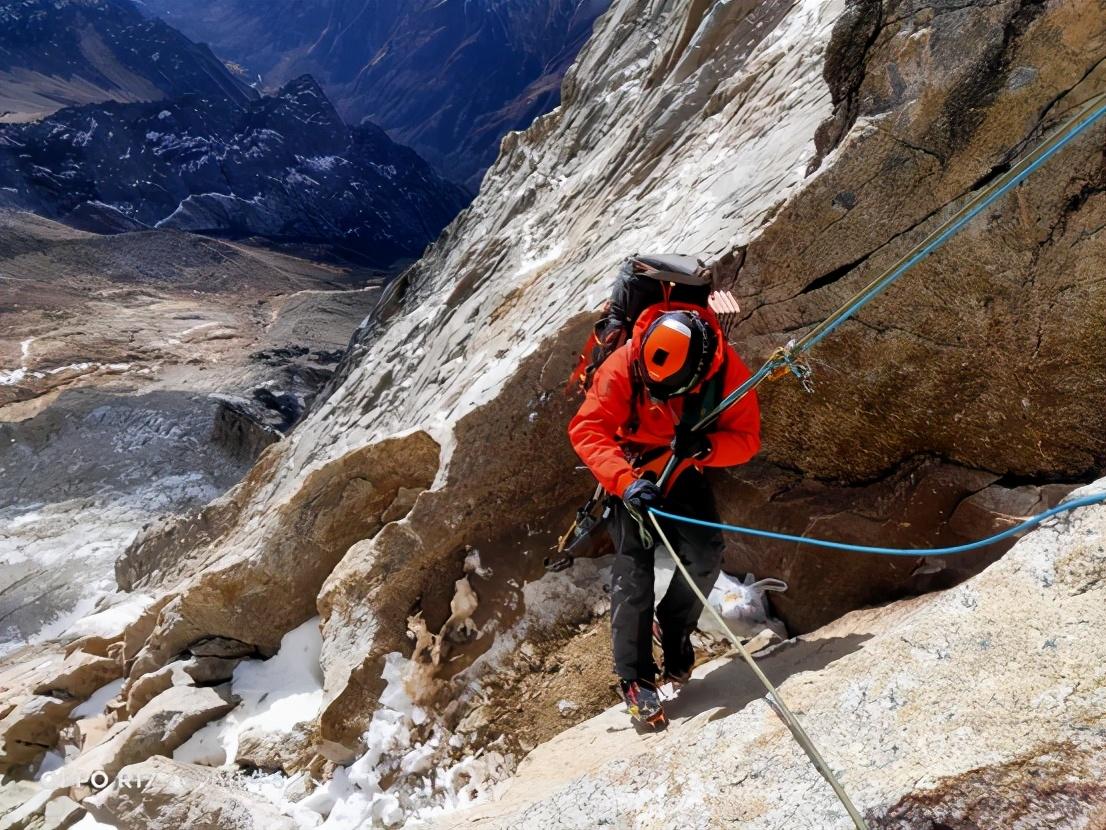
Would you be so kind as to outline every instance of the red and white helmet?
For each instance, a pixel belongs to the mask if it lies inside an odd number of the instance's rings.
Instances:
[[[711,326],[693,311],[672,311],[661,314],[649,326],[641,342],[639,361],[646,385],[652,397],[663,400],[689,392],[704,380],[713,360],[717,346],[717,339]]]

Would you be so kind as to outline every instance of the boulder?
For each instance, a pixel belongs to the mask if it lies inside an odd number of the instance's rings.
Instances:
[[[27,818],[25,806],[37,797],[41,789],[38,784],[28,781],[16,781],[6,782],[0,789],[0,827],[12,828],[18,823],[22,824]]]
[[[237,750],[234,761],[242,767],[264,770],[280,770],[292,775],[310,764],[315,755],[314,748],[317,737],[317,730],[312,720],[293,725],[287,732],[248,726],[239,733]]]
[[[71,710],[77,705],[78,701],[62,699],[47,695],[29,695],[16,700],[10,711],[0,722],[0,771],[7,773],[33,765],[57,742],[60,729],[65,723]]]
[[[46,805],[44,811],[42,830],[66,830],[78,822],[85,814],[85,810],[76,802],[67,796],[61,794],[51,799]]]
[[[112,778],[125,766],[141,762],[155,755],[169,755],[203,725],[227,713],[237,705],[228,684],[220,687],[173,686],[156,696],[133,716],[130,720],[120,724],[102,742],[84,753],[72,764],[66,767],[67,774],[77,781],[85,780],[96,771],[102,771]]]
[[[295,822],[277,811],[271,804],[260,797],[232,785],[216,770],[177,762],[164,757],[154,757],[143,762],[126,766],[119,771],[118,779],[111,786],[84,800],[82,804],[94,818],[120,830],[150,830],[154,828],[188,828],[192,830],[296,830]]]
[[[57,673],[39,683],[35,690],[36,694],[53,696],[64,699],[84,700],[90,696],[93,692],[123,675],[123,667],[119,660],[78,650],[69,652]]]
[[[145,706],[149,701],[172,686],[183,685],[209,685],[229,680],[239,660],[235,658],[213,656],[194,656],[187,660],[175,661],[154,672],[139,676],[125,691],[127,713],[132,716]]]

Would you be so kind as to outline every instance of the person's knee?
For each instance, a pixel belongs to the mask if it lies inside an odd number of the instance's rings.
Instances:
[[[645,601],[652,602],[653,592],[653,571],[652,564],[636,561],[623,563],[624,568],[615,568],[612,580],[612,597],[615,601],[626,600],[638,604]]]

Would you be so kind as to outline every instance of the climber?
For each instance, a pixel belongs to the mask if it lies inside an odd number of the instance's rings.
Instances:
[[[663,657],[662,682],[686,683],[695,660],[690,638],[703,607],[682,579],[675,578],[654,612],[654,550],[643,545],[639,522],[650,508],[661,507],[704,520],[719,521],[713,495],[701,468],[744,464],[758,452],[760,420],[757,400],[753,393],[725,412],[704,434],[689,427],[750,375],[748,368],[724,339],[716,315],[706,307],[671,302],[646,309],[635,322],[631,338],[600,364],[582,405],[568,427],[574,449],[609,495],[611,515],[607,526],[616,550],[613,567],[611,618],[614,664],[633,721],[659,727],[666,722],[657,690],[658,668],[653,658],[652,639],[658,639]],[[709,593],[720,572],[724,542],[719,532],[686,524],[663,524],[701,590]],[[656,485],[656,473],[672,453],[682,462],[665,493]]]

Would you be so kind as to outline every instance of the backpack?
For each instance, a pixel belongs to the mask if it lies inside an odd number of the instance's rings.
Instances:
[[[630,339],[634,325],[644,310],[656,304],[674,302],[709,308],[713,287],[713,270],[695,257],[680,255],[634,255],[623,261],[615,280],[610,299],[603,308],[569,382],[569,391],[575,388],[585,392],[590,388],[595,372],[612,353]]]

